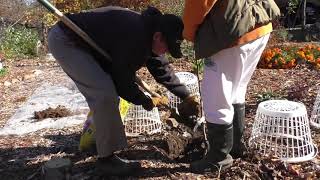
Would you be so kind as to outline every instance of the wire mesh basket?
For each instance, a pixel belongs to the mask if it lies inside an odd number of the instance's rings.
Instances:
[[[191,95],[199,95],[199,91],[198,80],[197,76],[192,73],[188,72],[179,72],[175,73],[178,78],[182,84],[186,85],[187,89],[190,91]],[[178,97],[174,95],[174,94],[169,91],[167,92],[167,96],[169,100],[169,106],[172,108],[177,108],[178,104],[179,104],[183,101]]]
[[[319,90],[314,104],[310,119],[310,124],[314,127],[319,129],[320,127],[320,90]]]
[[[249,146],[252,148],[257,148],[263,155],[270,154],[274,155],[287,163],[300,162],[310,160],[317,155],[317,147],[313,144],[306,109],[304,105],[300,103],[284,100],[268,100],[259,104],[255,118],[250,139],[249,140]]]
[[[153,108],[153,110],[149,111],[145,110],[141,105],[132,105],[129,109],[127,114],[124,119],[124,123],[126,135],[129,136],[134,137],[139,136],[145,134],[152,134],[156,133],[161,132],[162,126],[162,121],[161,123],[159,112],[157,107]]]

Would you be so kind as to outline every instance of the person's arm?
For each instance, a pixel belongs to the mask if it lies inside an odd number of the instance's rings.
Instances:
[[[145,103],[148,99],[148,97],[141,91],[136,83],[135,78],[135,72],[130,69],[127,65],[118,63],[113,63],[112,66],[111,71],[111,75],[117,91],[120,97],[132,103],[137,105],[141,105]]]
[[[146,65],[148,70],[157,82],[163,85],[171,92],[182,99],[184,99],[190,95],[190,93],[187,89],[186,86],[181,83],[175,73],[173,69],[170,65],[168,60],[164,57],[152,57],[147,61]]]
[[[217,1],[218,0],[185,0],[185,4],[183,16],[183,20],[184,26],[183,35],[185,39],[194,42],[195,34],[198,28],[198,27],[203,21],[205,17],[209,12]]]

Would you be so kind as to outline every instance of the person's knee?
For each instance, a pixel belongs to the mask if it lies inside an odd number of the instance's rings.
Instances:
[[[222,124],[226,125],[227,124],[231,124],[233,120],[234,113],[233,108],[227,109],[222,109],[212,112],[207,112],[206,115],[206,121],[210,123],[217,124]]]
[[[119,104],[119,98],[117,97],[105,95],[102,95],[97,97],[94,99],[95,100],[91,102],[94,109],[109,108],[118,108]]]

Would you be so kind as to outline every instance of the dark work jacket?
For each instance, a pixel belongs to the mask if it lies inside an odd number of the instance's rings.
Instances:
[[[152,49],[153,25],[140,14],[129,10],[117,7],[117,8],[102,12],[86,12],[75,14],[67,14],[67,16],[93,39],[97,44],[99,46],[111,56],[111,62],[105,58],[88,45],[79,37],[61,22],[58,23],[64,32],[86,50],[93,54],[96,60],[101,66],[105,72],[110,74],[116,87],[119,96],[130,102],[139,105],[145,103],[148,99],[135,82],[135,72],[145,65],[157,82],[164,85],[171,92],[181,98],[187,97],[189,93],[185,86],[180,83],[178,78],[175,75],[172,68],[170,68],[168,60],[164,58],[157,58],[152,55]]]

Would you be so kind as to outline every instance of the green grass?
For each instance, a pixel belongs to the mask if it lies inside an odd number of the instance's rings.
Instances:
[[[8,73],[8,69],[7,68],[3,68],[1,69],[0,70],[0,77],[4,76]]]
[[[280,94],[276,94],[275,92],[268,90],[261,93],[262,94],[257,94],[256,99],[257,97],[257,102],[259,103],[264,101],[276,99],[284,99]]]
[[[39,39],[39,35],[38,34],[35,30],[26,28],[27,27],[10,27],[5,30],[0,40],[0,51],[3,52],[4,56],[7,58],[28,57],[32,57],[36,56],[36,46]]]
[[[204,60],[202,59],[198,59],[200,60],[193,60],[192,63],[192,71],[196,73],[197,73],[197,72],[201,74],[202,72],[203,74],[204,66]]]

